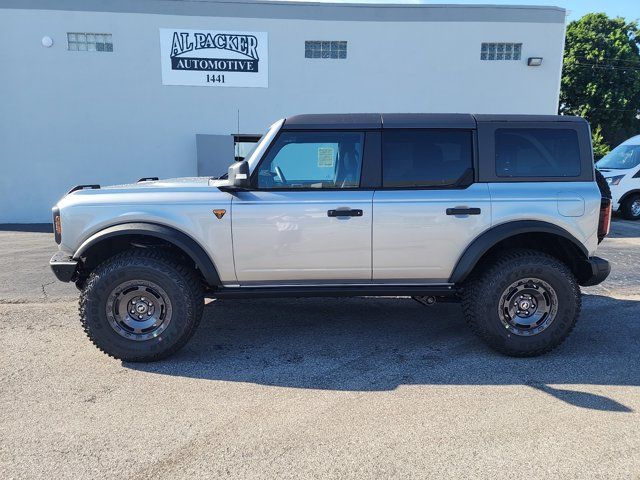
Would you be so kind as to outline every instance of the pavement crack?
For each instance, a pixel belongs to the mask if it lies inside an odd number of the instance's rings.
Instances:
[[[51,285],[55,283],[55,281],[51,281],[46,283],[41,284],[42,293],[46,300],[47,299],[49,298],[45,287]]]

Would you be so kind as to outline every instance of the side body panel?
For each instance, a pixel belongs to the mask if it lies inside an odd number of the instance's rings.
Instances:
[[[458,259],[472,240],[490,227],[492,217],[488,185],[483,183],[476,183],[465,189],[436,189],[380,190],[375,192],[373,205],[374,211],[373,244],[373,279],[379,281],[408,282],[424,281],[438,283],[447,282]],[[446,215],[446,209],[456,207],[480,208],[481,213],[477,215]]]
[[[242,285],[269,283],[299,284],[325,282],[337,282],[356,283],[371,280],[372,191],[360,190],[325,190],[321,191],[261,191],[237,192],[232,201],[234,259],[238,281]],[[327,211],[340,208],[362,209],[362,217],[329,217]]]
[[[597,239],[597,230],[601,197],[599,190],[595,182],[527,182],[511,183],[501,182],[487,184],[491,197],[493,217],[492,226],[514,221],[525,220],[535,220],[547,222],[558,226],[569,232],[586,247],[590,255],[594,254],[598,244]]]
[[[149,188],[141,188],[128,191],[121,189],[88,190],[76,192],[64,198],[57,204],[61,211],[62,229],[62,242],[60,250],[73,254],[92,235],[110,226],[130,222],[155,223],[171,227],[188,235],[202,247],[212,260],[223,284],[236,283],[231,240],[231,196],[212,186],[174,191]],[[225,209],[228,213],[219,219],[213,214],[212,209]]]

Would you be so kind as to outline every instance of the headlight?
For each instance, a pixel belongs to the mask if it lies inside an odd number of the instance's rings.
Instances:
[[[609,185],[618,185],[625,175],[618,175],[620,176],[607,177],[606,180]]]

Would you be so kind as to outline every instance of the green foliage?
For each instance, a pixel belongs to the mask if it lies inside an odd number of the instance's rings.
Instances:
[[[594,161],[598,160],[604,156],[610,151],[610,147],[605,143],[602,133],[602,129],[598,125],[592,133],[592,141],[593,147]]]
[[[609,18],[605,13],[592,13],[570,23],[567,27],[560,100],[560,113],[584,116],[590,121],[594,134],[594,150],[597,144],[599,153],[629,137],[640,132],[640,54],[639,50],[640,34],[637,22],[627,22],[622,18]]]

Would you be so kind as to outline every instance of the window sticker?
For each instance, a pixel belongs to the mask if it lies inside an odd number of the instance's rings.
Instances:
[[[330,168],[334,167],[334,149],[331,147],[318,147],[318,159],[317,166],[323,168]]]

